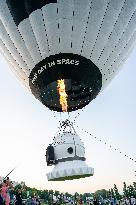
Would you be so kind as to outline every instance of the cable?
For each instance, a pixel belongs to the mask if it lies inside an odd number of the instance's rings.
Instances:
[[[123,152],[119,150],[120,149],[113,147],[115,146],[110,145],[106,142],[104,141],[100,138],[95,136],[82,128],[81,129],[81,130],[95,139],[97,139],[97,140],[105,145],[107,145],[109,148],[114,150],[115,151],[116,151],[121,154],[125,157],[132,161],[136,164],[136,159],[133,159],[135,158],[128,156],[130,155],[124,154],[123,153]],[[78,125],[75,126],[80,129]],[[136,170],[135,172],[135,177],[136,175]]]
[[[76,121],[79,117],[81,114],[81,112],[82,112],[86,109],[85,108],[84,106],[81,110],[81,111],[80,113],[79,110],[77,114],[74,118],[73,123],[75,126]]]

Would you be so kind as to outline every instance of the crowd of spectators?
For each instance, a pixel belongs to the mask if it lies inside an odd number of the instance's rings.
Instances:
[[[40,204],[40,199],[38,197],[34,196],[28,197],[28,199],[24,200],[22,198],[22,193],[25,189],[25,184],[23,184],[22,182],[21,187],[16,188],[15,186],[14,188],[12,181],[11,182],[8,176],[7,178],[3,180],[0,184],[0,205],[24,205],[22,204],[31,205],[40,205],[41,203]]]
[[[63,199],[64,200],[60,199],[60,196],[56,197],[54,195],[53,199],[53,203],[51,203],[49,202],[50,205],[58,205],[65,204],[69,205],[67,204],[82,205],[136,205],[136,197],[135,199],[132,195],[130,198],[124,197],[121,198],[123,199],[117,200],[117,199],[112,197],[105,199],[101,198],[103,197],[96,198],[95,196],[93,197],[87,197],[85,200],[85,201],[80,198],[80,196],[76,197],[75,199],[72,197],[65,197],[64,195]]]
[[[109,196],[105,198],[104,198],[100,195],[96,197],[96,195],[95,195],[88,197],[84,197],[84,200],[82,196],[83,195],[74,195],[68,196],[64,194],[60,194],[56,195],[53,193],[48,195],[47,200],[44,201],[45,204],[50,205],[60,205],[64,204],[68,205],[72,204],[77,205],[136,205],[136,197],[134,196],[124,197],[126,196],[120,195],[120,199],[118,199],[115,197]],[[27,192],[26,187],[24,183],[21,183],[20,186],[14,186],[12,182],[12,180],[11,182],[8,176],[7,178],[3,180],[0,184],[0,205],[24,205],[22,204],[29,205],[42,205],[40,198],[40,197],[34,194],[30,196],[29,194],[25,199],[22,199],[22,194],[23,192]]]

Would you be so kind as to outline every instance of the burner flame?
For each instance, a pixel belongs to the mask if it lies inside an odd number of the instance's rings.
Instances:
[[[62,105],[62,110],[63,112],[67,112],[68,105],[67,102],[67,98],[68,96],[65,89],[65,84],[64,79],[60,79],[62,80],[57,80],[57,90],[58,90],[60,97],[60,101],[59,99],[60,102],[61,107]]]

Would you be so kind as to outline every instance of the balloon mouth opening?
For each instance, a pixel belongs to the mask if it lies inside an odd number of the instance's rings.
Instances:
[[[64,53],[60,53],[62,54],[57,54],[49,57],[43,60],[35,66],[31,73],[29,77],[29,83],[31,90],[35,97],[39,99],[43,104],[51,110],[59,112],[64,112],[64,111],[60,102],[60,94],[58,91],[58,82],[62,80],[65,86],[65,92],[67,103],[67,108],[65,111],[69,112],[81,109],[87,105],[97,96],[101,89],[102,85],[102,75],[98,67],[90,60],[82,56],[76,54]]]
[[[51,83],[46,86],[41,94],[42,103],[48,107],[49,109],[60,112],[69,112],[81,109],[85,106],[90,103],[91,99],[91,92],[90,88],[79,81],[74,80],[70,79],[64,79],[65,85],[65,90],[67,97],[66,96],[67,106],[67,110],[63,110],[63,109],[60,102],[60,95],[57,88],[58,86],[57,80]]]

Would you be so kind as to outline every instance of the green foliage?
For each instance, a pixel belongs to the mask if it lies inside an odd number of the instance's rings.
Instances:
[[[132,196],[136,198],[136,182],[133,182],[133,185],[129,185],[128,187],[124,181],[123,186],[123,195],[126,197],[131,197]]]
[[[116,199],[120,200],[121,199],[121,195],[119,194],[118,189],[115,183],[114,185],[114,195]]]
[[[128,197],[128,193],[127,186],[125,182],[123,182],[123,195],[126,197]]]
[[[100,189],[102,190],[97,190],[94,194],[96,197],[97,198],[103,197],[101,198],[106,199],[108,197],[109,191],[108,191],[104,189]]]
[[[111,189],[111,197],[115,198],[115,196],[114,189]]]
[[[88,193],[80,194],[76,192],[74,195],[69,194],[68,192],[64,193],[60,193],[59,191],[47,190],[39,190],[35,188],[32,188],[25,186],[23,188],[21,184],[16,185],[15,190],[14,188],[13,193],[17,191],[18,189],[22,189],[22,197],[26,199],[27,197],[28,192],[29,194],[29,196],[39,196],[45,203],[49,205],[53,203],[53,195],[58,196],[58,195],[61,196],[61,200],[65,194],[66,197],[70,197],[74,199],[81,198],[86,204],[86,198],[88,197],[92,197],[94,196],[98,198],[98,199],[102,198],[104,199],[113,197],[119,200],[123,197],[129,197],[134,196],[136,199],[136,182],[133,182],[133,184],[128,186],[127,186],[125,182],[123,184],[123,196],[119,194],[118,188],[117,187],[115,183],[114,186],[114,187],[109,190],[105,190],[105,189],[98,190],[94,193]]]
[[[15,191],[22,188],[21,184],[17,184],[15,187]]]

